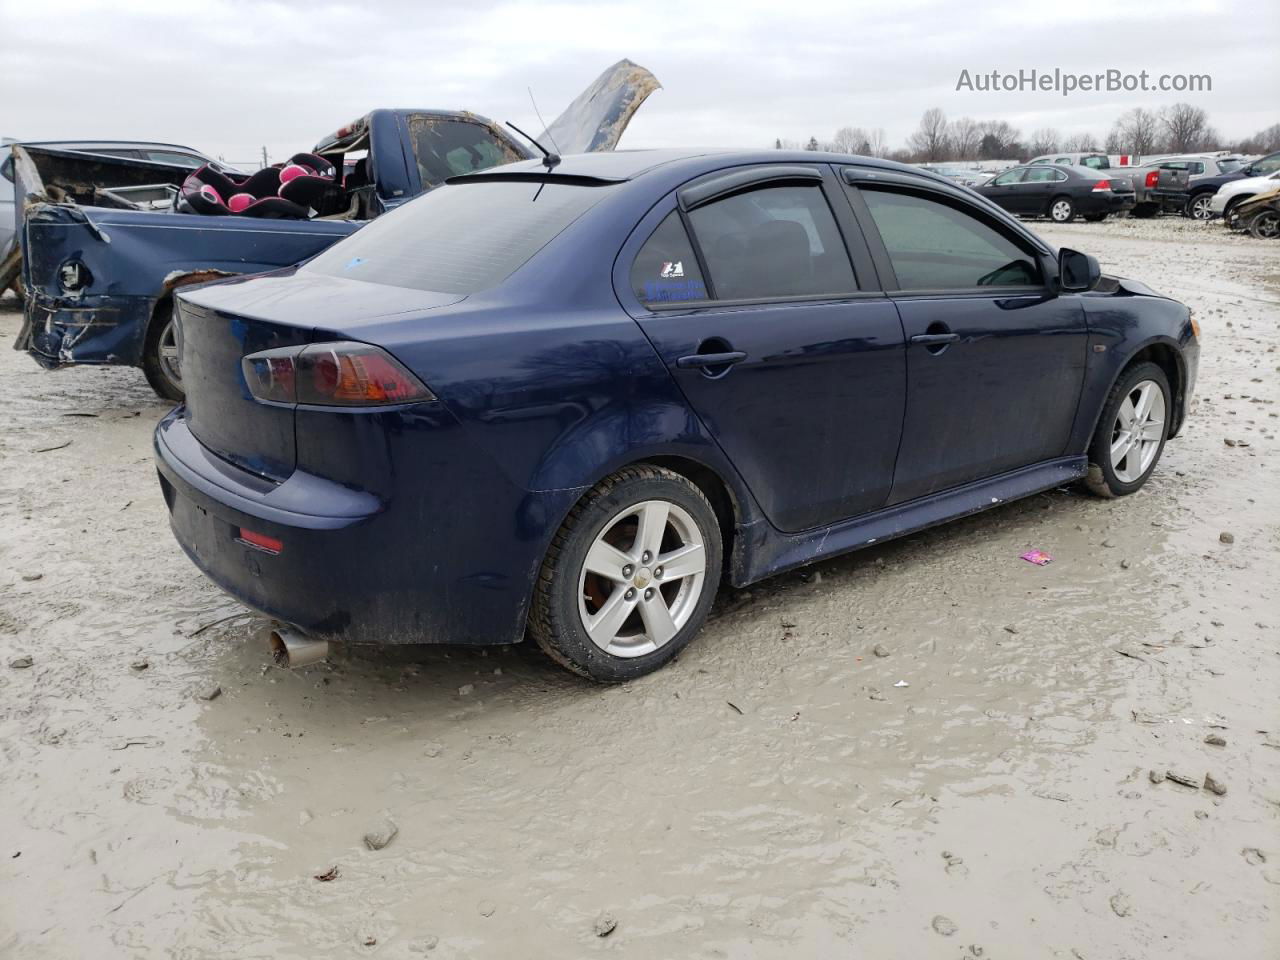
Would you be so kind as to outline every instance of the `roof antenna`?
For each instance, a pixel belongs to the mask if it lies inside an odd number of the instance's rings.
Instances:
[[[534,98],[530,85],[527,89],[535,114],[543,127],[546,135],[551,141],[552,145],[558,154],[560,151],[551,133],[550,128],[546,123],[542,116]]]
[[[553,153],[549,151],[540,143],[534,138],[511,122],[507,120],[506,125],[515,131],[534,145],[544,156],[542,163],[548,171],[552,170],[561,162],[561,158],[557,153]]]

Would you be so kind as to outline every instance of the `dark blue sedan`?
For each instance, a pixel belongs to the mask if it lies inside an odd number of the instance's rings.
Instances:
[[[1093,257],[1053,248],[993,204],[935,174],[872,159],[770,151],[758,153],[627,152],[569,157],[553,169],[528,161],[456,179],[374,222],[297,268],[195,288],[178,299],[186,400],[155,431],[160,478],[176,537],[195,563],[227,592],[282,623],[275,639],[286,656],[305,661],[333,644],[514,643],[528,635],[567,668],[602,682],[634,678],[667,663],[700,630],[723,580],[737,586],[1079,479],[1104,497],[1138,491],[1184,421],[1200,348],[1190,310],[1136,282],[1101,276]]]

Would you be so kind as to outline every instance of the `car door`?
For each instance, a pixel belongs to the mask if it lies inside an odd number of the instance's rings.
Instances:
[[[1049,201],[1056,192],[1060,192],[1068,177],[1066,173],[1051,166],[1042,166],[1027,170],[1018,187],[1020,193],[1021,207],[1018,212],[1027,215],[1043,215],[1047,210]]]
[[[1026,203],[1024,195],[1020,192],[1020,186],[1025,176],[1035,169],[1030,167],[1016,167],[997,176],[988,184],[981,188],[979,192],[1007,211],[1014,214],[1025,212]]]
[[[900,313],[907,339],[908,400],[902,438],[889,504],[902,502],[1064,455],[1082,386],[1086,357],[1086,321],[1078,295],[1058,295],[1046,282],[1047,249],[1039,248],[1023,231],[971,203],[957,191],[941,191],[907,176],[895,183],[866,179],[850,168],[850,197],[880,273]]]
[[[878,286],[866,246],[829,167],[819,164],[741,167],[692,182],[645,217],[618,261],[628,263],[628,304],[691,407],[741,475],[769,522],[786,532],[808,529],[879,508],[890,492],[905,407],[906,374],[904,338],[897,311]]]

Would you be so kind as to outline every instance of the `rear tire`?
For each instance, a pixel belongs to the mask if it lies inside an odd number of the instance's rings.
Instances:
[[[1102,213],[1100,214],[1083,215],[1083,219],[1088,222],[1101,222],[1108,218],[1108,213]]]
[[[1056,223],[1069,223],[1074,219],[1076,212],[1074,204],[1068,196],[1059,196],[1052,199],[1049,204],[1048,211],[1049,218]]]
[[[669,469],[642,464],[624,468],[594,486],[574,507],[551,542],[535,586],[529,622],[530,634],[546,653],[570,671],[599,682],[622,682],[653,672],[672,660],[700,630],[714,601],[721,574],[722,540],[718,519],[706,496],[691,480]]]
[[[181,376],[175,325],[176,313],[173,298],[165,298],[157,306],[147,330],[142,359],[142,366],[148,382],[157,395],[163,399],[181,403],[185,397]]]
[[[1143,362],[1125,370],[1109,394],[1088,452],[1088,474],[1084,485],[1100,497],[1111,498],[1133,494],[1145,484],[1159,461],[1166,440],[1173,411],[1171,391],[1164,371],[1155,363]]]
[[[1145,203],[1134,206],[1130,211],[1130,215],[1135,218],[1142,219],[1147,219],[1155,217],[1160,211],[1160,205],[1153,203]]]

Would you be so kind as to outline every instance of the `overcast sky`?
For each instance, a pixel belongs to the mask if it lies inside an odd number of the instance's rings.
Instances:
[[[373,0],[357,3],[128,0],[99,4],[65,0],[0,0],[0,134],[27,139],[104,137],[182,142],[232,161],[253,161],[265,144],[273,160],[282,159],[375,107],[461,108],[536,128],[525,87],[531,86],[548,121],[606,66],[625,56],[651,69],[663,85],[638,113],[621,146],[763,146],[782,139],[829,138],[838,126],[884,127],[891,146],[899,146],[928,107],[939,106],[951,117],[1004,118],[1026,132],[1043,126],[1104,136],[1115,116],[1134,105],[1153,107],[1183,99],[1205,108],[1224,137],[1242,137],[1280,120],[1280,3],[1185,0],[1071,0],[993,4],[896,0],[871,4],[669,0],[660,3],[466,2],[419,3]],[[1107,70],[1210,74],[1213,92],[1196,94],[1020,93],[956,92],[960,71],[1055,69],[1084,73]]]

